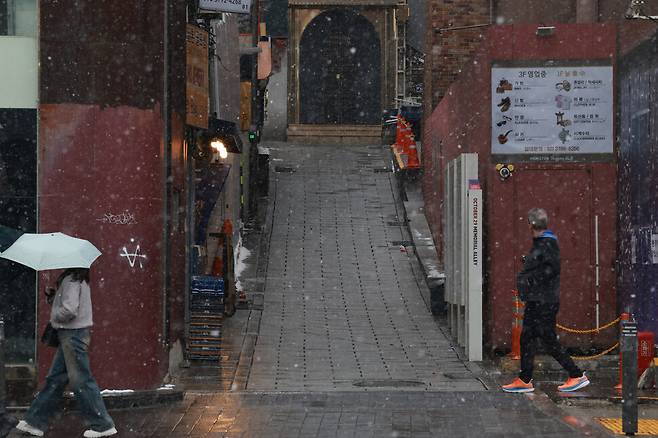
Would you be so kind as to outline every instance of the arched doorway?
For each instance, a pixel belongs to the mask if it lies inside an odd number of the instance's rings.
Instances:
[[[334,9],[321,14],[311,21],[301,37],[299,58],[300,62],[299,78],[300,84],[300,122],[308,124],[379,124],[381,115],[381,89],[380,85],[381,63],[380,41],[374,26],[364,17],[355,11],[347,9]]]

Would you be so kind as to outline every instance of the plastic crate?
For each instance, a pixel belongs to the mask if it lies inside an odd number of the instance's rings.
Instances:
[[[198,294],[211,295],[221,295],[223,298],[224,292],[224,280],[222,277],[208,276],[192,276],[191,283],[191,292],[193,296]]]

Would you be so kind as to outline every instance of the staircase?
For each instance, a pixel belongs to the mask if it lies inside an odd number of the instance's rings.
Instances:
[[[287,130],[287,141],[294,144],[313,145],[311,144],[324,145],[366,145],[381,144],[381,137],[382,129],[380,125],[324,125],[302,124],[290,124]]]

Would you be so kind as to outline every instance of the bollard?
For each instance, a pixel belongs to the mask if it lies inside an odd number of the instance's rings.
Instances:
[[[622,321],[622,326],[620,344],[620,351],[622,355],[623,366],[622,387],[622,431],[627,435],[635,435],[638,430],[638,413],[637,390],[637,378],[638,360],[637,353],[638,349],[637,338],[637,323],[633,320]]]
[[[521,300],[518,291],[514,290],[513,293],[513,303],[514,305],[512,330],[511,351],[508,356],[514,360],[520,360],[521,355],[520,350],[520,339],[522,331],[524,312],[523,314],[524,304]]]
[[[5,339],[4,330],[4,320],[0,314],[0,438],[5,438],[18,422],[14,417],[6,413],[6,391],[4,351],[4,343]]]
[[[4,330],[4,321],[2,316],[0,316],[0,419],[4,416],[5,412],[6,398],[5,366],[4,357],[4,343],[5,339]]]

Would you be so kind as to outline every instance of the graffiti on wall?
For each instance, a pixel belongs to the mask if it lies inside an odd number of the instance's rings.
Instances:
[[[128,247],[124,246],[121,253],[120,252],[120,257],[125,257],[127,260],[131,268],[134,268],[138,264],[140,269],[143,269],[143,261],[148,257],[140,251],[141,249],[138,243],[132,252],[129,252]],[[131,242],[129,246],[133,246],[135,239],[131,238],[130,240]]]
[[[95,220],[103,223],[115,225],[130,225],[137,224],[137,222],[134,214],[129,212],[124,212],[119,214],[106,213],[101,217]]]

